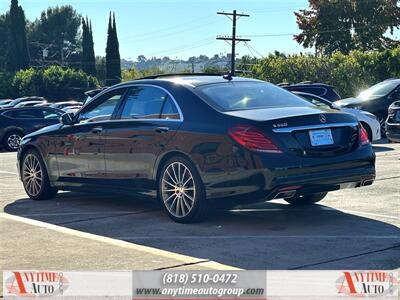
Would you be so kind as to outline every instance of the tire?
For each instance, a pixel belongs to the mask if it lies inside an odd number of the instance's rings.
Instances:
[[[3,145],[6,150],[10,152],[17,151],[19,147],[20,142],[23,136],[22,132],[18,131],[10,131],[4,135],[3,141]]]
[[[373,138],[372,131],[370,127],[367,123],[361,122],[363,123],[361,123],[365,130],[366,130],[368,137],[369,140],[372,144]]]
[[[309,195],[303,195],[297,196],[290,198],[284,198],[284,200],[292,205],[309,205],[314,204],[322,200],[328,193],[326,192],[322,193],[318,193]]]
[[[204,185],[198,172],[192,163],[188,160],[182,157],[173,157],[164,163],[159,174],[158,183],[158,197],[161,203],[169,217],[176,222],[181,223],[191,223],[203,220],[209,216],[209,210],[210,208],[207,201]]]
[[[22,160],[21,167],[21,176],[24,188],[28,196],[33,200],[48,200],[54,198],[59,190],[51,187],[49,179],[47,170],[40,154],[35,150],[29,150],[24,156]]]

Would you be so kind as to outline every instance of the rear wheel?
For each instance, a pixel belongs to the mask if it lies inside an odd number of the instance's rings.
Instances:
[[[8,151],[17,151],[20,145],[20,142],[23,136],[23,135],[21,132],[17,131],[12,131],[8,133],[7,132],[3,139],[3,144],[4,148]]]
[[[208,214],[209,209],[206,197],[203,183],[196,169],[192,163],[183,157],[176,157],[169,159],[163,166],[158,181],[158,193],[160,201],[170,218],[179,223],[190,223],[204,219]]]
[[[53,198],[57,193],[57,189],[51,187],[46,168],[44,163],[40,155],[37,151],[33,150],[29,150],[25,155],[22,161],[21,172],[21,176],[24,188],[27,194],[31,199],[36,200],[45,200]]]
[[[285,201],[293,205],[310,205],[318,202],[322,200],[328,193],[326,192],[324,193],[320,193],[307,195],[303,195],[297,196],[290,198],[284,198]]]

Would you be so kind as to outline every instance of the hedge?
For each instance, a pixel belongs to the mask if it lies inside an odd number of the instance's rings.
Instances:
[[[337,51],[330,56],[297,55],[285,55],[280,53],[272,54],[265,58],[261,59],[251,68],[251,72],[254,77],[268,81],[276,84],[284,82],[291,83],[295,83],[304,81],[321,82],[334,86],[342,97],[348,97],[356,95],[362,90],[374,84],[389,78],[400,77],[400,47],[393,49],[380,52],[372,52],[353,51],[348,56]]]
[[[60,101],[70,99],[78,99],[83,97],[83,92],[89,89],[94,88],[99,86],[97,79],[88,75],[81,70],[70,69],[57,66],[53,66],[43,69],[35,69],[31,68],[17,72],[13,78],[11,84],[13,97],[32,96],[41,96],[53,101]]]

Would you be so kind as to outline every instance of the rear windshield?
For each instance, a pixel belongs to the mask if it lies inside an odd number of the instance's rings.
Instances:
[[[204,85],[197,88],[204,100],[213,107],[221,111],[247,110],[252,109],[259,109],[275,107],[288,107],[313,106],[311,103],[281,88],[269,83],[259,82],[227,82],[227,83]]]

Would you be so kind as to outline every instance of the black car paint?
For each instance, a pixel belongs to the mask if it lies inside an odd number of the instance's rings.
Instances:
[[[371,184],[375,176],[375,155],[370,145],[360,145],[358,139],[359,126],[357,121],[353,116],[333,110],[326,110],[315,107],[279,108],[260,110],[246,110],[222,113],[215,110],[199,97],[196,88],[204,84],[223,83],[227,81],[220,77],[194,77],[183,82],[168,78],[140,80],[122,84],[97,94],[91,103],[112,89],[129,87],[133,85],[153,85],[167,90],[174,98],[183,114],[183,121],[165,120],[118,120],[119,110],[114,113],[112,120],[70,126],[60,124],[43,129],[24,138],[18,154],[18,161],[22,159],[27,150],[34,148],[40,152],[46,164],[52,185],[64,190],[104,188],[108,191],[130,190],[145,194],[155,195],[156,183],[158,173],[164,161],[173,156],[181,155],[191,160],[198,170],[206,189],[208,198],[217,198],[248,194],[258,194],[250,200],[271,199],[280,194],[280,189],[293,185],[300,186],[299,193],[313,193],[323,191],[335,190],[346,185],[357,187],[366,184]],[[292,133],[275,133],[283,123],[288,127],[297,126],[321,125],[320,114],[325,114],[327,124],[340,122],[353,125],[342,131],[337,128],[333,129],[335,140],[344,140],[346,135],[351,142],[344,141],[343,147],[321,147],[322,154],[310,148],[306,130]],[[252,125],[262,129],[285,153],[279,154],[268,154],[252,152],[236,144],[227,133],[228,129],[239,124]],[[250,79],[233,78],[237,81],[249,81]],[[95,130],[100,124],[102,129],[99,133]],[[159,131],[160,128],[170,128],[166,131]]]
[[[326,84],[320,83],[298,83],[300,84],[282,85],[282,88],[294,92],[302,92],[315,95],[323,98],[328,100],[332,102],[340,99],[340,95],[336,92],[332,86]]]
[[[400,142],[400,101],[396,101],[390,105],[389,110],[388,117],[386,121],[385,127],[387,136],[390,141],[399,142]]]
[[[54,112],[55,114],[62,115],[64,112],[60,110],[51,108],[43,107],[25,107],[23,108],[8,108],[0,109],[0,143],[2,144],[4,136],[8,133],[12,131],[20,132],[24,135],[34,132],[42,128],[55,124],[59,123],[58,117],[57,119],[34,118],[23,119],[6,116],[6,114],[10,112],[21,111],[41,111],[45,110]]]
[[[368,111],[378,117],[381,122],[382,126],[388,115],[388,109],[391,104],[397,100],[399,100],[400,94],[400,79],[390,79],[390,81],[398,82],[398,85],[392,89],[389,93],[385,95],[380,97],[376,97],[366,100],[358,97],[352,98],[343,99],[336,102],[335,103],[341,107],[352,108],[357,108],[364,111]]]

